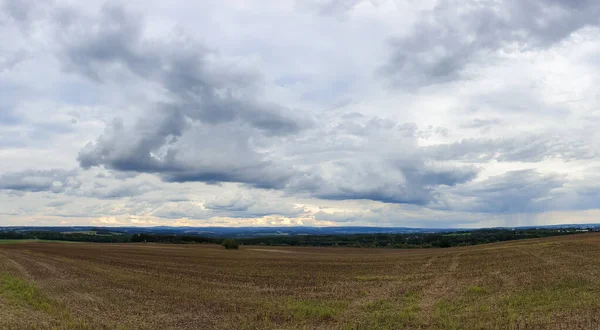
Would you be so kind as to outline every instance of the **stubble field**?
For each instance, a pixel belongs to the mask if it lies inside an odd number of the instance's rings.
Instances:
[[[0,244],[0,329],[265,329],[445,329],[546,329],[596,329],[600,327],[600,234],[584,234],[459,248],[406,250],[380,249],[255,247],[243,246],[239,251],[227,251],[216,245],[104,244],[29,242]]]

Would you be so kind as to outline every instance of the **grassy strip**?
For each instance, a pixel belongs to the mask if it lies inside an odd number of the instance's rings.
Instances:
[[[10,304],[18,305],[36,311],[44,313],[54,318],[60,323],[62,327],[69,329],[84,329],[88,328],[87,323],[72,316],[70,312],[65,308],[53,302],[34,285],[12,275],[5,273],[0,278],[0,295]]]
[[[382,299],[378,299],[369,303],[363,307],[363,312],[368,316],[356,324],[346,327],[350,329],[381,329],[404,328],[412,328],[420,324],[419,316],[420,308],[418,304],[420,298],[419,294],[412,292],[406,292],[394,298]]]
[[[324,320],[330,320],[336,318],[341,312],[347,308],[347,303],[343,302],[328,302],[316,300],[295,300],[288,302],[286,309],[287,313],[297,320],[311,319]]]
[[[442,329],[461,329],[464,324],[473,324],[478,328],[495,328],[503,326],[512,329],[518,329],[523,327],[544,328],[552,328],[557,321],[556,316],[565,311],[575,311],[585,308],[600,308],[600,300],[597,294],[599,287],[597,283],[587,281],[579,279],[563,279],[554,283],[538,288],[532,288],[518,292],[504,293],[501,298],[485,288],[477,286],[468,287],[461,295],[452,299],[441,299],[436,302],[434,314],[435,327]]]

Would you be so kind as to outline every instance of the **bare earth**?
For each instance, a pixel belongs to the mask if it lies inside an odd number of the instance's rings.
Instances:
[[[600,329],[600,234],[583,234],[570,236],[511,242],[462,248],[406,250],[331,248],[277,248],[243,247],[238,251],[227,251],[215,245],[103,244],[69,244],[32,242],[0,244],[0,329],[264,329],[400,329],[404,328],[449,329]]]

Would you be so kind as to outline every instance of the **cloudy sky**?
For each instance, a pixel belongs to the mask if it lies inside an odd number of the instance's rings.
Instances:
[[[310,226],[355,225],[430,227],[471,227],[600,222],[600,2],[593,0],[425,0],[219,0],[185,1],[131,0],[125,2],[0,0],[0,225],[191,225],[195,226],[306,225]]]

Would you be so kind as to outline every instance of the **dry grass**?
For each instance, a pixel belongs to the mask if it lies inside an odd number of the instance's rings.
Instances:
[[[0,245],[0,329],[81,329],[263,329],[399,329],[403,328],[498,329],[600,329],[600,234],[577,235],[459,248],[410,250],[328,248],[277,248],[243,247],[238,251],[227,251],[216,245],[101,244],[63,244],[36,242]]]

